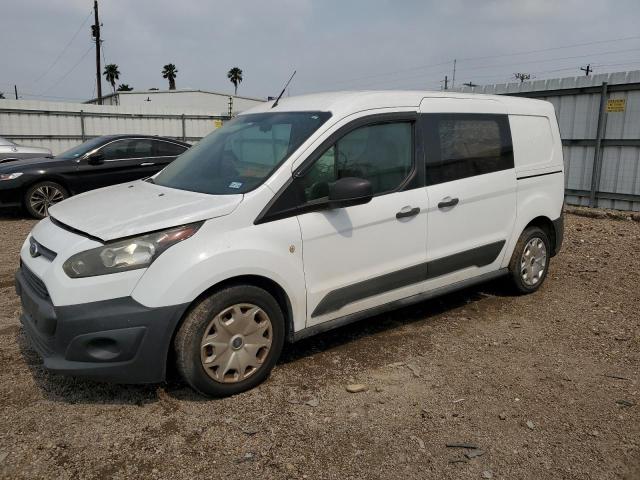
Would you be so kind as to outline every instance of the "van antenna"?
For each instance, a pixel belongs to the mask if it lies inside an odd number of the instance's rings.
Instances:
[[[296,74],[296,70],[295,69],[293,73],[285,85],[283,89],[275,101],[271,108],[275,108],[278,104],[279,101],[285,92],[289,84],[295,75]]]

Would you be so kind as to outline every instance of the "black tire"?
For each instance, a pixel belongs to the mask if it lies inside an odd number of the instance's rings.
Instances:
[[[518,240],[512,255],[509,265],[509,274],[511,283],[517,293],[524,294],[532,293],[540,288],[547,276],[551,254],[551,246],[549,238],[546,232],[538,227],[533,226],[525,229]],[[526,281],[521,267],[522,257],[525,249],[529,242],[537,238],[543,242],[546,252],[546,258],[542,272],[539,279],[535,283],[531,284]]]
[[[29,215],[37,219],[45,218],[48,214],[48,208],[53,205],[69,197],[68,191],[60,184],[50,181],[43,181],[35,184],[28,188],[23,199],[24,206]],[[48,199],[44,199],[45,195]]]
[[[191,309],[177,333],[174,340],[174,346],[177,370],[182,378],[196,391],[206,396],[215,397],[226,397],[248,390],[262,383],[269,375],[280,355],[284,344],[285,334],[284,316],[277,301],[266,290],[250,285],[237,285],[225,288],[200,301],[195,307]],[[253,304],[265,312],[271,323],[271,344],[270,349],[255,372],[246,378],[232,383],[224,383],[216,380],[207,374],[201,360],[201,344],[205,331],[215,317],[226,309],[235,305],[247,303]]]

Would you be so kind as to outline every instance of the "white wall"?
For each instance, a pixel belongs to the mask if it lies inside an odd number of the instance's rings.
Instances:
[[[229,95],[212,92],[193,90],[163,90],[159,91],[147,91],[117,92],[116,96],[107,97],[103,99],[103,103],[111,105],[117,102],[122,106],[150,106],[180,108],[193,108],[207,110],[209,114],[227,116],[228,112]],[[232,112],[234,115],[262,103],[263,100],[238,96],[233,98],[233,108]]]
[[[0,136],[21,144],[48,147],[56,154],[82,142],[81,118],[83,119],[86,138],[100,135],[134,133],[182,138],[183,133],[180,115],[185,114],[184,124],[188,143],[194,143],[212,131],[220,121],[206,108],[167,107],[151,106],[148,101],[141,105],[119,106],[81,104],[24,100],[0,100]]]

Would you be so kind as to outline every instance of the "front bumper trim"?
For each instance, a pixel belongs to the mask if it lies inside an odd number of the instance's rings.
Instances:
[[[26,334],[34,348],[43,359],[45,368],[55,373],[85,377],[117,383],[154,383],[164,380],[166,373],[166,362],[174,331],[189,304],[153,308],[145,307],[130,297],[59,307],[53,305],[50,299],[41,297],[26,279],[21,268],[16,275],[16,290],[21,299],[23,310],[21,320]]]

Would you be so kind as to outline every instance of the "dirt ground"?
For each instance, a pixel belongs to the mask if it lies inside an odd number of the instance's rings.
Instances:
[[[48,375],[25,341],[19,322],[20,305],[12,287],[19,247],[33,223],[16,217],[0,218],[0,476],[4,478],[160,478],[183,479],[205,478],[458,479],[640,479],[640,222],[569,215],[563,252],[552,261],[550,275],[541,291],[529,296],[510,296],[499,283],[488,284],[360,322],[289,347],[268,381],[254,391],[223,400],[204,400],[175,379],[162,385],[114,386]],[[348,393],[344,387],[353,382],[367,384],[366,392]],[[471,443],[476,449],[446,447],[450,443]]]

